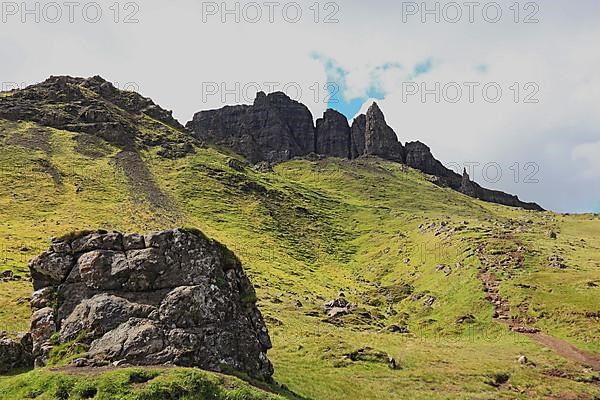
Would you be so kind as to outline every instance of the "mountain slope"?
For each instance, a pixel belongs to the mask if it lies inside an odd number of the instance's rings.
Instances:
[[[596,215],[568,216],[529,211],[482,202],[431,182],[427,176],[406,166],[376,158],[293,160],[275,166],[273,172],[261,172],[235,156],[190,140],[191,150],[178,157],[165,157],[163,143],[176,143],[182,132],[155,119],[114,106],[136,129],[132,147],[124,148],[121,142],[108,141],[90,133],[52,128],[30,121],[0,120],[0,249],[0,271],[10,270],[24,278],[27,274],[26,261],[47,247],[47,238],[90,227],[140,232],[180,226],[195,226],[230,247],[240,258],[257,289],[259,304],[269,327],[274,347],[268,354],[275,367],[275,379],[303,397],[316,399],[445,398],[572,398],[591,399],[600,395],[597,373],[523,335],[511,332],[507,326],[536,328],[588,352],[600,352],[600,329],[597,299],[600,295],[600,221]],[[25,278],[0,282],[0,329],[14,334],[28,330],[30,283]],[[346,316],[330,318],[321,310],[325,302],[338,298],[340,294],[356,307]],[[14,386],[19,377],[0,377],[0,394]],[[141,140],[137,135],[163,136],[156,144]],[[532,362],[523,366],[516,361],[523,354]],[[389,356],[395,360],[397,369],[389,368]],[[509,382],[500,384],[505,373]]]
[[[307,107],[291,99],[281,91],[267,95],[260,92],[252,105],[227,106],[218,110],[199,111],[186,126],[194,137],[230,150],[242,155],[252,162],[270,162],[277,163],[295,158],[318,155],[353,159],[372,156],[404,164],[436,177],[437,182],[472,197],[494,203],[534,210],[544,211],[539,205],[522,201],[516,196],[484,188],[472,181],[466,171],[462,176],[442,165],[432,154],[428,146],[418,142],[402,144],[393,129],[387,125],[384,115],[376,103],[372,104],[366,113],[355,118],[351,127],[343,114],[329,108],[313,127],[313,117]]]

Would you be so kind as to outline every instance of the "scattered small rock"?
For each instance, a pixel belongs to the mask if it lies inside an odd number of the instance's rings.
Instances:
[[[476,319],[473,315],[469,314],[467,315],[465,315],[458,318],[457,321],[458,324],[463,324],[467,323],[468,324],[475,323],[476,321]]]
[[[556,255],[553,255],[549,257],[550,266],[554,268],[562,269],[566,269],[568,267],[564,264],[564,260],[560,257]]]
[[[488,384],[495,387],[499,387],[505,384],[509,381],[510,377],[509,373],[501,372],[500,373],[496,373],[491,376],[491,380],[485,382]]]
[[[242,172],[245,170],[246,164],[239,160],[232,158],[233,159],[229,159],[227,163],[229,167],[238,172]]]
[[[349,314],[349,309],[345,307],[343,308],[337,307],[333,307],[335,308],[330,309],[328,313],[328,317],[333,318],[335,318]]]
[[[270,173],[274,172],[271,163],[270,163],[266,161],[262,161],[258,163],[252,168],[256,171],[263,173]]]
[[[408,327],[404,325],[400,326],[401,325],[392,324],[394,325],[391,325],[386,328],[387,330],[388,331],[392,333],[400,333],[404,334],[405,333],[409,333]]]
[[[423,304],[428,307],[430,307],[435,303],[436,299],[435,297],[430,295],[431,296],[427,296]]]
[[[522,365],[527,365],[528,363],[528,358],[526,356],[522,355],[518,358],[518,363]]]
[[[521,326],[516,326],[511,328],[511,331],[516,333],[531,334],[539,333],[540,331],[539,329],[531,327]]]

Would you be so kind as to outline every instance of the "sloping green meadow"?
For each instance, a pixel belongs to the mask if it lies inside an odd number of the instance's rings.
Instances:
[[[175,160],[162,159],[152,151],[140,153],[142,162],[122,167],[116,147],[80,134],[39,127],[33,124],[0,121],[0,272],[10,270],[23,279],[0,283],[0,328],[12,335],[28,330],[30,285],[26,261],[47,248],[50,237],[86,228],[141,232],[185,226],[195,227],[230,247],[241,259],[257,290],[259,305],[269,327],[274,346],[269,355],[275,367],[275,380],[305,399],[594,399],[600,397],[599,375],[516,333],[492,319],[495,307],[487,300],[479,275],[484,267],[501,280],[499,292],[510,304],[511,315],[532,319],[531,325],[586,350],[600,352],[600,219],[593,215],[568,216],[525,211],[484,203],[432,184],[423,174],[400,165],[375,159],[302,161],[296,160],[276,166],[273,172],[257,172],[248,165],[242,173],[228,166],[232,156],[213,148],[196,148],[196,154]],[[0,378],[0,399],[83,399],[239,399],[276,398],[239,380],[196,370],[168,369],[145,383],[129,383],[131,370],[104,371],[91,375],[46,369]],[[324,302],[337,298],[340,292],[356,307],[350,315],[331,320],[321,311]],[[554,254],[562,258],[566,269],[553,268],[549,260]],[[524,366],[516,360],[525,354],[531,362]],[[493,261],[482,266],[482,251]],[[396,369],[388,367],[390,357],[396,361]],[[557,239],[549,238],[548,231],[557,232]]]

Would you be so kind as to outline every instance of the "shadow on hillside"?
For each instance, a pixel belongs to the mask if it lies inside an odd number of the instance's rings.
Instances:
[[[263,381],[252,378],[245,374],[241,373],[233,373],[234,376],[246,382],[251,385],[264,391],[284,397],[290,400],[314,400],[295,393],[285,386],[276,382],[271,383],[267,383]]]

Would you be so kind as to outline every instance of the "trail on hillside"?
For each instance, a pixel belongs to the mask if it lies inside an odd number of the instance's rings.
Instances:
[[[522,333],[526,336],[547,347],[552,349],[565,358],[575,361],[600,373],[600,356],[584,351],[561,339],[539,332],[537,333]]]
[[[494,273],[486,272],[481,272],[478,277],[483,282],[484,290],[487,294],[486,298],[493,304],[495,309],[494,316],[494,320],[507,325],[512,332],[519,333],[553,350],[558,354],[565,358],[572,360],[596,371],[600,373],[600,356],[581,350],[564,340],[549,335],[542,332],[538,329],[527,325],[526,322],[514,317],[510,317],[510,306],[508,301],[500,296],[499,291],[500,282]]]

